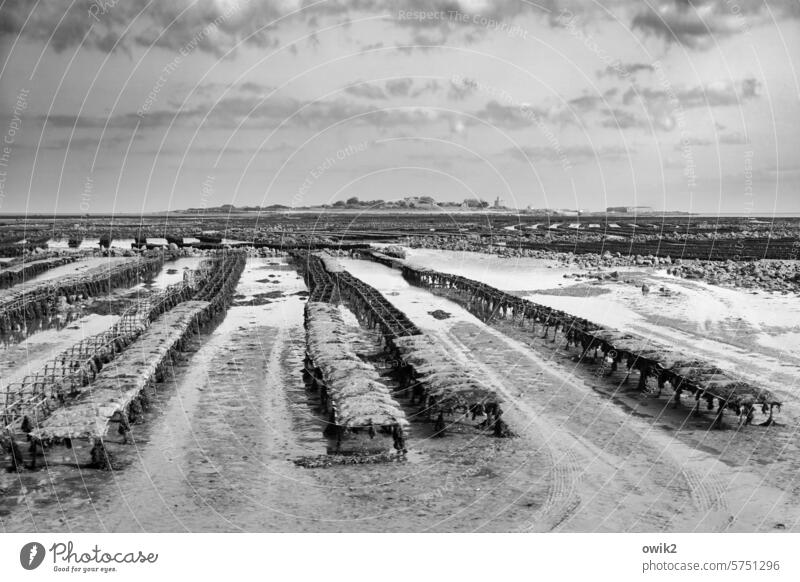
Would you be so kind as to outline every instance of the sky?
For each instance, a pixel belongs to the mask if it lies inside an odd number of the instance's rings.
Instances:
[[[139,213],[219,206],[320,205],[350,198],[394,200],[410,196],[431,196],[443,202],[479,198],[515,207],[603,210],[608,206],[633,205],[692,212],[761,214],[800,212],[800,83],[794,57],[800,57],[800,2],[796,0],[493,0],[316,0],[0,0],[0,213]]]

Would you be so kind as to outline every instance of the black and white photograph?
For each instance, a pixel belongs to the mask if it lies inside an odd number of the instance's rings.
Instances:
[[[0,571],[21,576],[32,569],[145,576],[156,534],[359,534],[294,538],[298,544],[346,543],[379,577],[391,554],[398,567],[442,541],[436,576],[474,561],[483,578],[509,575],[491,552],[506,543],[561,545],[563,568],[581,568],[580,548],[625,533],[635,550],[610,560],[627,560],[631,576],[697,569],[716,579],[789,579],[792,554],[777,547],[800,530],[800,75],[800,2],[793,0],[0,0],[0,533]],[[117,534],[142,534],[120,548],[131,561],[82,541],[113,545]],[[749,551],[720,553],[733,533],[747,535]],[[699,566],[676,567],[692,548]],[[482,540],[473,550],[457,549],[457,539]],[[390,533],[449,535],[396,539]],[[310,548],[291,559],[315,562]],[[704,554],[701,538],[719,544]]]

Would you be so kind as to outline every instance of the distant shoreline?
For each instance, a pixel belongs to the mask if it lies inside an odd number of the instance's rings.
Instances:
[[[357,215],[433,215],[450,214],[484,216],[488,215],[503,216],[517,216],[527,218],[546,218],[562,220],[571,219],[581,221],[591,218],[611,218],[620,219],[676,217],[711,218],[800,218],[800,212],[748,213],[692,213],[680,211],[670,211],[630,214],[623,213],[589,212],[579,215],[534,213],[510,209],[492,209],[468,210],[457,208],[427,209],[383,209],[325,208],[319,207],[299,209],[247,211],[227,211],[211,210],[207,212],[188,212],[184,210],[164,211],[145,213],[108,213],[78,214],[26,213],[14,212],[0,213],[0,219],[69,219],[130,218],[134,217],[149,218],[167,217],[182,218],[201,218],[220,217],[243,218],[250,217],[318,214]]]

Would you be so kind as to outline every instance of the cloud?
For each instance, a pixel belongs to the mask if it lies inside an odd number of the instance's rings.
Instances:
[[[345,88],[341,97],[316,101],[306,101],[277,93],[266,97],[272,87],[249,81],[230,89],[224,98],[217,101],[217,92],[201,87],[193,100],[183,105],[167,102],[159,109],[151,110],[142,119],[133,114],[115,116],[109,120],[99,117],[53,115],[45,119],[50,126],[58,128],[98,128],[108,124],[109,128],[130,129],[139,125],[142,130],[173,125],[196,126],[202,122],[205,127],[228,128],[242,124],[243,128],[273,128],[281,125],[319,130],[344,119],[355,118],[350,123],[368,125],[378,128],[397,127],[421,128],[431,124],[442,123],[453,133],[463,133],[467,128],[478,124],[475,118],[502,129],[521,129],[545,123],[563,126],[569,124],[592,124],[616,130],[632,128],[672,130],[676,125],[676,117],[682,109],[738,105],[759,96],[759,82],[754,79],[714,82],[701,86],[675,89],[641,88],[638,93],[631,89],[624,94],[611,90],[599,95],[585,94],[574,97],[565,103],[528,103],[517,101],[509,94],[469,79],[450,79],[444,87],[435,79],[415,79],[403,77],[378,83],[364,82]],[[492,97],[484,106],[460,114],[414,104],[410,100],[425,94],[442,94],[450,100],[460,100],[479,93]],[[399,101],[404,107],[383,107],[390,99]]]
[[[626,129],[634,127],[645,127],[649,128],[647,121],[639,118],[634,114],[628,111],[620,109],[612,109],[607,112],[606,118],[600,123],[603,127],[615,129]]]
[[[671,130],[676,126],[676,117],[685,109],[733,106],[741,106],[747,101],[757,98],[760,93],[760,84],[757,79],[749,78],[741,80],[724,80],[690,88],[675,88],[655,89],[649,88],[629,89],[623,96],[622,101],[625,106],[637,106],[646,110],[652,124],[658,129]],[[607,119],[604,123],[607,127],[615,127],[614,122]],[[649,126],[644,119],[643,127]]]
[[[745,101],[759,96],[760,86],[758,80],[751,78],[738,81],[719,81],[710,83],[703,87],[697,87],[679,93],[678,97],[683,107],[689,108],[696,107],[706,107],[740,105]]]
[[[240,85],[240,90],[244,92],[261,95],[265,94],[273,89],[273,87],[254,82],[248,81]]]
[[[317,131],[347,119],[349,124],[373,127],[379,129],[407,127],[417,131],[440,124],[455,134],[464,130],[466,122],[460,114],[423,106],[379,107],[369,103],[339,99],[316,101],[306,101],[275,94],[266,99],[246,90],[219,100],[193,104],[182,108],[166,103],[160,109],[148,111],[142,118],[133,113],[116,115],[108,119],[98,116],[55,115],[35,117],[34,121],[40,124],[46,123],[52,129],[62,129],[76,127],[80,129],[97,129],[101,128],[133,130],[138,125],[140,130],[186,127],[229,130],[240,125],[242,129],[272,129],[282,125],[286,127],[311,129]]]
[[[301,21],[316,29],[321,16],[335,17],[340,22],[349,22],[354,14],[386,14],[397,27],[440,32],[438,36],[424,37],[435,42],[445,39],[451,30],[485,28],[481,21],[473,22],[473,16],[507,22],[524,10],[542,12],[539,8],[514,0],[433,0],[330,0],[310,7],[302,0],[171,0],[167,2],[151,2],[147,0],[120,0],[116,2],[101,2],[94,0],[76,0],[72,2],[25,0],[5,0],[0,11],[0,36],[7,37],[22,35],[31,40],[48,42],[56,52],[82,43],[86,47],[108,52],[117,40],[122,40],[118,47],[125,49],[132,45],[148,46],[153,45],[172,50],[179,50],[189,44],[202,51],[219,55],[245,39],[248,44],[258,47],[274,46],[277,42],[276,31],[288,23]],[[438,12],[447,16],[439,19],[418,17],[420,13]],[[132,28],[125,38],[120,38],[121,32],[132,23]]]
[[[664,4],[655,9],[648,7],[641,12],[633,19],[632,27],[641,29],[669,40],[673,40],[689,46],[697,46],[716,37],[726,36],[735,32],[740,28],[732,14],[717,13],[713,5],[701,5],[696,8],[687,1],[678,1]]]
[[[385,100],[390,97],[406,97],[415,98],[427,93],[435,93],[440,91],[441,87],[437,81],[433,79],[423,82],[410,78],[399,78],[385,81],[382,86],[376,83],[362,82],[356,85],[350,86],[345,89],[345,93],[361,98],[372,100]]]
[[[415,87],[410,93],[410,97],[417,97],[427,93],[431,93],[431,94],[439,92],[441,89],[441,87],[437,80],[428,80],[423,85]]]
[[[362,98],[374,100],[384,100],[387,98],[385,92],[381,88],[369,83],[364,82],[359,84],[353,85],[348,87],[344,90],[347,94]]]
[[[535,112],[528,113],[522,107],[514,105],[505,105],[491,99],[484,108],[476,113],[476,116],[484,120],[492,125],[508,129],[516,129],[533,125]]]
[[[605,106],[607,102],[605,97],[597,95],[583,95],[568,101],[568,106],[578,112],[589,112]]]
[[[597,76],[601,78],[603,77],[614,76],[622,79],[636,74],[642,71],[653,72],[653,65],[645,63],[619,63],[614,66],[608,66],[604,71],[598,71]]]
[[[648,5],[637,13],[632,22],[632,27],[663,38],[668,42],[676,42],[692,48],[707,48],[724,38],[747,31],[751,27],[770,21],[771,17],[765,9],[763,0],[738,0],[734,2],[727,0],[660,0],[655,8]],[[768,7],[779,17],[800,17],[800,4],[795,0],[771,0]]]
[[[476,42],[490,33],[510,34],[519,15],[534,14],[554,26],[564,26],[561,9],[580,14],[588,21],[608,17],[602,6],[575,0],[539,0],[535,3],[516,0],[331,0],[316,4],[295,0],[174,0],[159,2],[147,0],[119,0],[113,3],[94,0],[57,1],[5,0],[0,9],[0,37],[20,36],[50,44],[57,52],[79,44],[105,52],[115,46],[126,51],[132,45],[157,46],[176,51],[190,44],[199,50],[219,55],[243,41],[255,47],[276,46],[278,30],[290,23],[304,22],[315,30],[323,17],[335,18],[337,22],[346,24],[359,15],[385,15],[395,27],[412,31],[411,40],[419,44],[437,45],[447,41],[450,35],[457,32],[464,43]],[[691,46],[707,44],[715,38],[729,36],[768,19],[762,0],[738,0],[734,5],[727,0],[658,0],[656,7],[639,10],[631,21],[634,28]],[[796,0],[770,0],[769,7],[779,17],[799,17],[800,7]],[[122,38],[122,32],[130,24],[132,29]]]
[[[478,89],[478,85],[475,80],[468,78],[462,78],[458,79],[451,79],[448,92],[448,99],[455,101],[460,101],[465,99],[476,92]]]
[[[101,134],[99,132],[89,135],[72,136],[71,140],[68,136],[54,139],[48,139],[42,143],[42,149],[49,149],[63,152],[68,149],[73,150],[95,150],[100,146],[105,149],[113,149],[119,146],[125,146],[130,142],[131,138],[130,133],[120,133],[109,135],[110,134],[103,135],[102,144],[100,141]]]
[[[392,96],[407,96],[413,84],[413,80],[408,78],[392,80],[386,82],[386,92]]]
[[[224,45],[231,45],[237,35],[247,31],[241,14],[252,9],[252,5],[245,2],[217,2],[210,0],[175,0],[171,2],[151,3],[146,0],[127,0],[114,3],[89,0],[77,0],[73,2],[38,2],[34,0],[11,0],[4,3],[0,12],[0,32],[4,36],[22,36],[30,40],[47,42],[57,53],[78,44],[107,53],[115,47],[127,51],[132,44],[159,46],[176,50],[188,46],[211,52],[219,52]],[[124,38],[121,34],[130,24],[130,30]],[[279,12],[270,10],[274,18]],[[256,4],[265,8],[267,3]]]
[[[381,42],[377,42],[375,43],[367,44],[361,47],[360,52],[367,52],[372,51],[383,48],[385,43]]]
[[[478,111],[475,115],[493,125],[510,129],[528,126],[545,122],[561,125],[582,123],[586,117],[599,111],[603,111],[611,108],[606,96],[584,95],[571,99],[566,103],[560,102],[553,104],[544,103],[536,105],[525,102],[517,103],[507,95],[501,93],[502,103],[496,100],[489,101],[484,108]]]

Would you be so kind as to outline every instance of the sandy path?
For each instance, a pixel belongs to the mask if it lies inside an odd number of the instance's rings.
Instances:
[[[733,468],[719,461],[715,453],[692,447],[660,427],[636,417],[591,389],[591,371],[554,360],[553,354],[542,354],[486,325],[452,302],[443,307],[442,298],[408,285],[397,272],[370,262],[343,260],[348,270],[377,288],[424,331],[436,335],[445,346],[458,353],[506,396],[506,417],[513,428],[527,440],[526,446],[544,448],[548,465],[541,467],[547,489],[546,502],[522,529],[586,531],[623,531],[636,530],[705,531],[770,529],[767,519],[776,500],[780,500],[784,492],[765,483],[753,469]],[[449,320],[435,320],[425,311],[442,308],[454,316]]]

